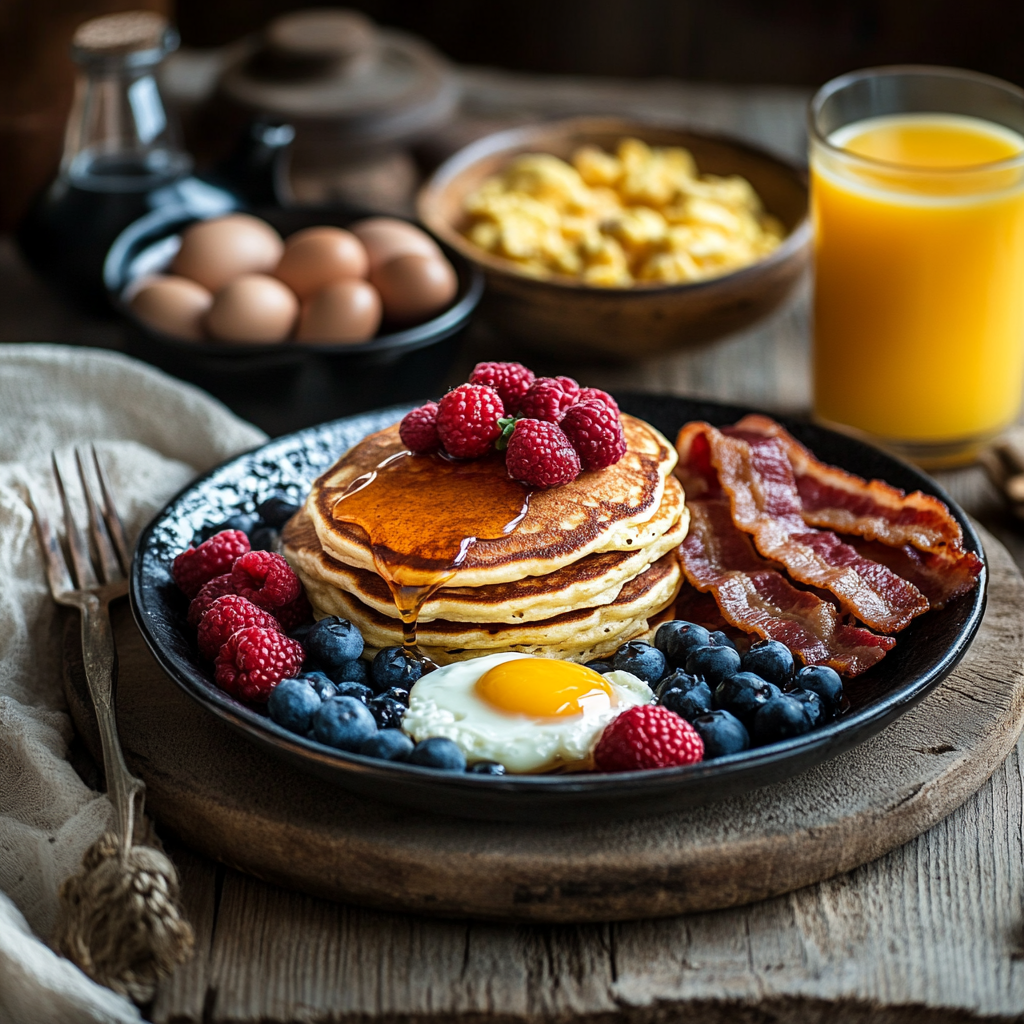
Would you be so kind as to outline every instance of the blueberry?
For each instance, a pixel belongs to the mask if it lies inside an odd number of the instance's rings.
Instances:
[[[757,674],[764,679],[781,687],[787,685],[792,678],[795,670],[794,659],[788,648],[780,642],[773,640],[763,640],[753,644],[742,659],[742,670]]]
[[[506,774],[506,769],[502,764],[492,761],[478,761],[468,767],[467,772],[474,774],[497,776],[501,776]]]
[[[729,647],[736,651],[738,649],[734,641],[725,633],[719,630],[710,633],[708,643],[713,646]]]
[[[362,653],[364,645],[363,639],[357,628],[349,621],[336,616],[324,617],[316,622],[307,635],[304,644],[308,655],[327,670],[339,667],[345,662],[359,658]]]
[[[687,674],[703,676],[711,686],[715,686],[729,676],[739,671],[741,660],[737,651],[729,646],[708,646],[694,648],[687,657],[685,667]]]
[[[463,752],[450,739],[439,737],[431,737],[416,744],[413,750],[407,759],[409,763],[421,766],[463,772],[466,767],[466,761]]]
[[[280,530],[296,512],[300,511],[301,506],[285,497],[279,495],[268,498],[256,506],[256,511],[259,517],[268,526]]]
[[[829,717],[827,713],[823,702],[816,692],[801,689],[790,691],[787,695],[801,702],[804,706],[811,720],[812,728],[817,728],[825,723]]]
[[[409,703],[409,692],[406,688],[396,686],[388,689],[383,696],[393,699],[407,708]]]
[[[770,700],[759,710],[754,718],[751,733],[753,741],[757,745],[772,743],[807,733],[812,728],[811,719],[804,704],[793,696],[784,694]]]
[[[370,686],[378,693],[383,693],[391,687],[398,686],[408,690],[423,675],[423,665],[401,646],[382,648],[374,658],[370,670]]]
[[[399,728],[403,717],[407,709],[405,705],[390,697],[382,695],[372,698],[367,705],[379,729]]]
[[[303,644],[304,645],[309,632],[311,631],[315,623],[307,622],[297,626],[288,633],[289,637]]]
[[[397,728],[384,728],[374,734],[361,745],[358,752],[371,757],[394,761],[405,761],[414,748],[414,742]]]
[[[778,687],[749,672],[738,672],[722,681],[716,688],[713,695],[715,709],[728,711],[745,724],[749,726],[761,707],[782,693]]]
[[[350,682],[357,682],[365,685],[369,685],[369,662],[359,658],[355,658],[328,669],[328,674],[335,683]]]
[[[280,681],[271,693],[267,703],[268,713],[273,721],[292,732],[304,734],[308,731],[315,715],[321,705],[321,697],[309,680],[301,678],[288,678]]]
[[[655,647],[643,641],[629,641],[621,646],[615,653],[611,661],[612,670],[628,672],[652,686],[656,685],[666,673],[668,667],[665,655]]]
[[[274,528],[263,525],[258,525],[252,531],[250,535],[251,550],[263,550],[275,552],[279,551],[280,545],[280,532]]]
[[[717,710],[695,718],[691,723],[704,742],[704,761],[741,752],[750,747],[750,736],[745,726],[730,712],[723,710]]]
[[[795,678],[795,684],[802,689],[809,690],[817,694],[822,701],[826,711],[830,716],[838,713],[843,697],[843,683],[838,673],[828,666],[816,665],[810,665],[800,669]]]
[[[589,662],[585,663],[585,667],[589,668],[601,674],[604,674],[612,671],[611,662],[604,660],[594,660]],[[492,762],[477,762],[483,764]],[[472,767],[468,770],[473,771]]]
[[[237,513],[222,522],[201,527],[195,534],[194,543],[200,543],[225,530],[239,530],[248,535],[257,523],[257,517],[242,513]]]
[[[699,625],[681,620],[674,620],[662,624],[658,629],[655,636],[655,646],[665,654],[669,664],[674,668],[683,668],[690,652],[698,646],[708,646],[710,634],[707,629]]]
[[[374,695],[372,690],[364,684],[352,681],[345,681],[337,684],[333,684],[336,688],[338,695],[351,696],[367,706]]]
[[[330,698],[322,704],[314,717],[313,726],[315,737],[320,742],[339,749],[353,752],[358,751],[362,744],[377,731],[376,722],[367,707],[353,697],[338,695]]]
[[[691,675],[682,670],[677,669],[665,676],[655,689],[656,698],[660,701],[668,691],[675,689],[686,691],[703,682],[701,677]]]
[[[308,671],[302,673],[300,677],[305,680],[316,692],[322,701],[330,697],[335,695],[338,691],[335,685],[323,672],[317,671]]]
[[[660,704],[691,722],[697,717],[709,713],[712,708],[712,693],[706,682],[700,681],[688,690],[673,689],[664,694]]]

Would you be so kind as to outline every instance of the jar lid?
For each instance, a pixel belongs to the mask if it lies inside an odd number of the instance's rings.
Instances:
[[[72,56],[79,61],[130,58],[128,62],[133,65],[157,63],[178,46],[178,35],[163,15],[150,11],[132,11],[93,18],[83,23],[76,29],[72,41]]]

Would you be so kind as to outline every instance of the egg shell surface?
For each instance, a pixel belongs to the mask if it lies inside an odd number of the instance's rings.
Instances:
[[[275,343],[285,340],[291,332],[299,310],[299,304],[294,294],[282,283],[275,278],[262,274],[247,274],[235,279],[217,294],[206,320],[206,328],[211,335],[221,341],[239,343]]]
[[[365,247],[369,262],[369,273],[373,273],[376,268],[397,256],[410,254],[443,257],[443,253],[435,241],[422,230],[407,222],[395,218],[373,217],[351,224],[349,230],[358,237]]]
[[[370,280],[380,294],[386,318],[399,323],[420,323],[441,312],[455,297],[458,286],[457,276],[450,263],[442,256],[433,257],[410,253],[397,256],[370,272]]]
[[[130,306],[136,316],[153,329],[183,340],[201,340],[203,336],[203,321],[213,303],[213,296],[209,290],[189,279],[177,276],[153,277],[140,286],[131,298]]]
[[[232,214],[195,223],[183,232],[181,246],[171,265],[173,273],[195,280],[215,294],[235,278],[247,273],[271,273],[280,261],[284,248],[284,242],[274,228],[260,219],[247,214]]]
[[[382,306],[380,296],[374,287],[364,280],[335,281],[323,288],[303,305],[295,340],[306,343],[326,343],[359,344],[374,337],[382,317]]]
[[[529,671],[528,662],[555,661],[525,654],[496,654],[450,664],[421,677],[410,690],[409,707],[402,721],[403,730],[418,741],[434,736],[449,738],[463,751],[469,763],[486,760],[498,761],[511,773],[539,772],[564,765],[586,766],[605,726],[627,708],[652,702],[653,693],[648,685],[628,672],[610,672],[603,676],[611,696],[598,692],[584,701],[582,713],[542,715],[509,712],[482,698],[476,683],[493,668],[508,662],[523,661],[524,680]]]
[[[293,290],[301,301],[307,299],[328,285],[343,279],[364,278],[368,271],[369,263],[366,251],[361,241],[353,233],[337,227],[319,226],[302,230],[290,236],[286,241],[283,254],[274,274]]]

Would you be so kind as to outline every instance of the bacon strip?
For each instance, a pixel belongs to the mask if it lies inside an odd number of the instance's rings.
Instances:
[[[973,553],[963,551],[963,531],[944,503],[933,496],[916,491],[909,494],[882,481],[869,481],[821,461],[774,420],[759,415],[748,415],[726,431],[734,436],[774,438],[783,446],[796,478],[804,519],[807,524],[879,541],[897,548],[909,544],[921,551],[947,555],[952,560],[964,556],[969,563],[980,562]]]
[[[786,448],[777,438],[750,433],[735,437],[700,421],[684,425],[677,442],[680,454],[678,472],[690,496],[714,496],[718,487],[728,495],[735,525],[751,536],[759,555],[780,563],[795,580],[833,593],[843,609],[872,628],[887,633],[896,633],[929,608],[929,602],[919,590],[883,564],[864,557],[829,530],[818,530],[804,523],[801,500]]]
[[[951,562],[947,555],[919,551],[909,543],[901,547],[892,547],[879,541],[848,536],[847,541],[863,556],[887,566],[894,572],[914,585],[927,598],[932,609],[941,609],[951,600],[971,591],[975,587],[982,562],[968,551],[963,558]]]
[[[722,497],[687,500],[691,516],[689,532],[680,549],[680,560],[687,579],[698,590],[712,594],[725,621],[745,631],[782,642],[807,664],[825,664],[848,676],[856,676],[878,662],[896,641],[842,622],[835,606],[810,592],[794,587],[777,568],[758,554],[749,536],[734,525],[729,501]]]

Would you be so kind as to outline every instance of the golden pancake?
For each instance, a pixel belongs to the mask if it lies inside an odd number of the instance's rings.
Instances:
[[[639,550],[657,542],[680,518],[657,514],[664,499],[681,507],[681,493],[666,490],[666,481],[678,457],[672,445],[653,427],[624,413],[621,418],[628,448],[620,462],[603,470],[583,473],[573,482],[548,490],[520,491],[529,508],[511,532],[471,544],[448,582],[449,588],[490,586],[549,574],[596,552]],[[361,526],[335,518],[335,506],[350,487],[371,478],[390,460],[404,453],[397,424],[359,442],[314,484],[305,506],[325,554],[343,564],[373,572],[375,568],[369,535]],[[462,462],[429,457],[408,457],[421,472],[422,496],[450,497],[451,484],[470,473],[485,474],[488,461]],[[416,566],[425,531],[424,522],[410,516],[404,535],[405,550],[395,550],[403,545],[388,541],[388,559],[394,564]],[[396,502],[392,512],[400,535],[404,508]],[[495,456],[495,483],[504,465]],[[464,511],[472,518],[472,492]]]
[[[552,656],[569,657],[607,642],[611,651],[632,635],[646,630],[648,620],[673,602],[681,584],[681,575],[676,552],[671,551],[625,584],[610,604],[592,608],[581,608],[537,622],[507,623],[472,623],[437,620],[419,625],[417,642],[428,652],[436,649],[445,653],[450,661],[457,652],[467,656],[504,651],[563,651]],[[336,615],[349,620],[358,627],[368,646],[375,648],[400,645],[403,638],[400,622],[365,605],[346,592],[305,574],[300,567],[298,573],[318,617]]]
[[[682,542],[686,535],[689,519],[679,483],[672,476],[667,480],[664,500],[648,524],[651,531],[660,530],[662,518],[673,524],[649,545],[636,550],[593,553],[546,575],[529,577],[515,582],[476,587],[446,587],[436,591],[420,609],[419,623],[442,619],[455,622],[499,622],[512,623],[542,620],[580,608],[613,603],[623,585]],[[395,618],[399,615],[389,588],[377,573],[349,566],[325,553],[305,510],[288,523],[282,537],[286,559],[304,574],[347,592],[380,614]]]

